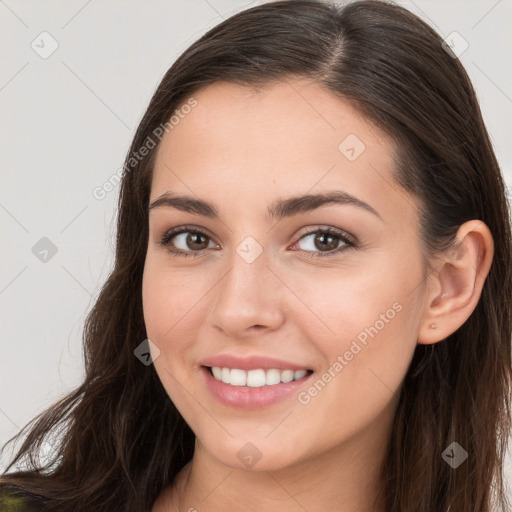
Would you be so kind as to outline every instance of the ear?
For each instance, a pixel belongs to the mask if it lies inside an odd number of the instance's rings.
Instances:
[[[492,235],[486,224],[478,220],[471,220],[460,226],[457,232],[454,248],[445,255],[441,256],[436,262],[434,271],[428,276],[428,290],[418,336],[418,344],[433,344],[446,338],[458,329],[467,320],[474,310],[480,298],[483,286],[491,265],[494,253],[494,244]]]

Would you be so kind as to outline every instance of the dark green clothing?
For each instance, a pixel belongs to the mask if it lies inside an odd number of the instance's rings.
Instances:
[[[43,512],[43,501],[19,487],[12,484],[0,484],[0,512]]]

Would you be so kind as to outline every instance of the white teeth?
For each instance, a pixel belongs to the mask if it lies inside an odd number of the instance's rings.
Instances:
[[[281,381],[286,383],[292,381],[294,378],[294,371],[292,370],[283,370],[281,374]]]
[[[307,372],[306,370],[297,370],[299,371],[295,371],[294,376],[294,380],[298,380],[305,376]]]
[[[251,370],[247,372],[247,386],[252,387],[261,387],[266,385],[266,377],[264,369],[254,369],[256,370]],[[243,371],[242,369],[237,371]]]
[[[279,384],[281,381],[280,371],[277,369],[271,369],[266,371],[266,385],[272,385]]]
[[[221,378],[222,382],[227,383],[225,384],[230,384],[230,369],[226,368],[222,368]]]
[[[234,386],[261,387],[268,385],[273,385],[281,383],[286,383],[303,378],[308,373],[307,370],[298,370],[296,371],[290,370],[268,369],[270,370],[257,369],[246,371],[239,369],[222,368],[218,367],[212,367],[211,370],[215,379]]]
[[[229,384],[236,386],[245,386],[247,381],[247,374],[245,371],[238,369],[232,369],[230,370],[229,379]]]

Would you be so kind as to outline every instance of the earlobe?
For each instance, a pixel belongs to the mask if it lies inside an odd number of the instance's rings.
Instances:
[[[460,226],[456,238],[454,248],[439,258],[435,270],[429,277],[429,292],[425,298],[424,314],[421,321],[418,339],[418,344],[433,344],[446,338],[463,325],[473,312],[479,301],[485,280],[489,272],[494,254],[494,245],[492,235],[486,224],[478,220],[471,220]]]

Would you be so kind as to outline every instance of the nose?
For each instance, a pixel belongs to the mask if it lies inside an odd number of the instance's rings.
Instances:
[[[264,332],[278,329],[284,321],[283,305],[281,301],[283,294],[283,284],[269,267],[269,262],[265,251],[252,262],[247,261],[237,253],[233,255],[230,261],[231,266],[215,287],[214,300],[210,318],[212,326],[227,336],[239,339],[255,335],[259,336]]]

